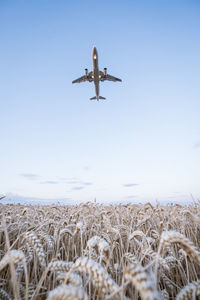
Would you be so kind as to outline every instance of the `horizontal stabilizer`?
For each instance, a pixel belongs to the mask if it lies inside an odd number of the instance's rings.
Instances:
[[[101,100],[99,99],[104,100],[107,98],[100,96],[98,98],[95,96],[89,99],[92,100]]]

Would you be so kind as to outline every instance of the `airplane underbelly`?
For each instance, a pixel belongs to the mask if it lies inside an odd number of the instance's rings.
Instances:
[[[99,83],[96,83],[95,86],[95,92],[98,97],[99,94]]]
[[[99,81],[99,73],[98,72],[94,72],[94,80],[95,82]]]

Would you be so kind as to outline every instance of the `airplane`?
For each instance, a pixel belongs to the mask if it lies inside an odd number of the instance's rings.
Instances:
[[[0,200],[4,199],[6,197],[4,196],[0,196]]]
[[[93,97],[89,99],[92,100],[98,100],[96,101],[103,100],[107,99],[99,95],[99,85],[100,81],[106,81],[104,80],[113,81],[123,81],[120,79],[115,77],[108,74],[107,73],[107,68],[104,68],[104,72],[100,71],[98,65],[98,53],[96,48],[94,45],[92,52],[93,67],[93,71],[89,72],[88,73],[88,69],[85,69],[85,75],[71,82],[74,83],[79,83],[87,81],[90,82],[94,82],[95,88],[95,94],[97,94]]]

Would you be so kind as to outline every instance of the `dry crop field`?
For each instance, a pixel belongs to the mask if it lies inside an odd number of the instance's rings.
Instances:
[[[105,206],[90,203],[74,206],[48,206],[0,205],[0,299],[46,299],[50,300],[81,299],[178,299],[200,299],[200,210],[198,204],[185,207],[180,205],[154,206],[149,204]]]

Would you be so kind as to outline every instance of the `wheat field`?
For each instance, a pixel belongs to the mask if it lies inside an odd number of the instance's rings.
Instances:
[[[153,206],[149,203],[144,204],[111,205],[107,206],[94,203],[89,203],[73,206],[37,206],[0,204],[0,299],[46,299],[51,300],[80,299],[142,299],[146,300],[161,299],[200,299],[200,210],[197,204],[187,206],[175,205],[159,205]]]

